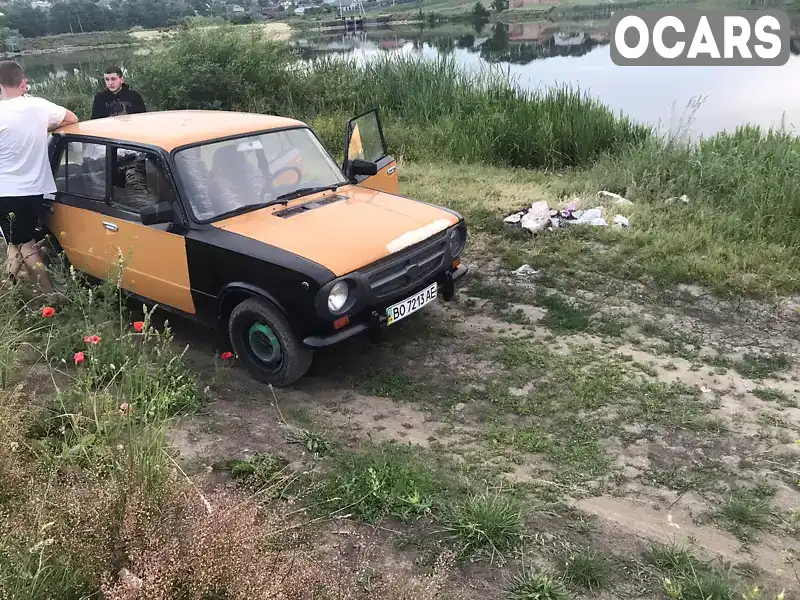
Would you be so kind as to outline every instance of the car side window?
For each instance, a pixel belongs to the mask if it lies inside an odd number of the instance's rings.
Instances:
[[[105,201],[106,191],[106,146],[102,144],[69,141],[63,148],[55,176],[58,191],[64,193],[100,201]]]
[[[112,203],[118,207],[139,215],[143,209],[153,206],[159,203],[171,202],[175,199],[173,189],[157,155],[151,152],[134,150],[123,148],[114,148],[112,152]]]

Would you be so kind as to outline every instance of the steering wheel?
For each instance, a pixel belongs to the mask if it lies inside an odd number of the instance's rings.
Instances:
[[[302,179],[302,173],[298,167],[291,165],[280,168],[272,175],[269,184],[265,188],[265,197],[268,191],[269,191],[275,194],[275,196],[279,196],[283,192],[283,188],[287,188],[286,191],[292,191],[288,188],[294,188]],[[290,172],[293,171],[297,174],[297,182],[290,184],[283,184],[275,186],[274,183],[279,177],[287,172]]]

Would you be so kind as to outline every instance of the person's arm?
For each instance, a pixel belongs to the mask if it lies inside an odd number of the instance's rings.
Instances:
[[[42,98],[36,98],[35,100],[46,113],[48,124],[47,131],[51,132],[61,127],[79,122],[76,115],[71,111],[61,106],[55,104]]]
[[[75,124],[79,122],[78,117],[71,111],[67,109],[64,109],[65,111],[64,117],[60,123],[48,129],[48,131],[52,131],[68,125]]]

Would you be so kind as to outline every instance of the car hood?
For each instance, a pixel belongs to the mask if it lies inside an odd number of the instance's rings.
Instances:
[[[304,197],[292,202],[287,206],[275,206],[228,218],[212,224],[216,227],[283,249],[323,265],[338,276],[347,274],[419,242],[457,223],[460,218],[447,210],[421,202],[390,194],[353,186],[346,186],[336,191]]]

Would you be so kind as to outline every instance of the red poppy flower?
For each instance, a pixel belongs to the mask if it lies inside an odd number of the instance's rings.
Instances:
[[[54,316],[56,312],[55,309],[49,306],[46,306],[42,308],[42,317],[45,318],[50,318]]]
[[[223,360],[230,360],[232,357],[233,359],[233,353],[229,352],[225,352],[221,354],[222,361]]]
[[[74,356],[74,363],[77,365],[81,363],[85,362],[85,356],[83,352],[76,352]]]
[[[120,406],[120,412],[123,414],[132,413],[134,408],[127,403],[122,403]]]
[[[98,344],[101,340],[102,339],[101,337],[96,335],[91,335],[93,336],[86,336],[84,339],[85,342],[94,345]]]
[[[144,322],[142,321],[138,321],[133,323],[133,327],[136,332],[140,333],[143,331],[144,327]]]

